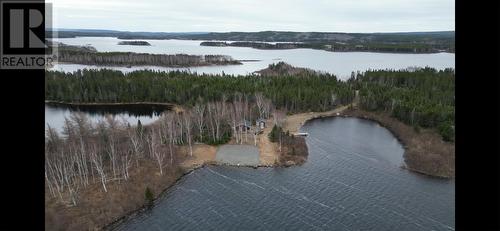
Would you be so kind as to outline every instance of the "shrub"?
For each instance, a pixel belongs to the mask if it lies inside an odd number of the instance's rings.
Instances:
[[[145,197],[146,205],[151,206],[153,204],[154,196],[153,192],[152,191],[149,187],[146,187],[145,192]]]
[[[455,134],[454,128],[452,123],[448,121],[448,122],[441,123],[438,127],[439,134],[442,136],[444,141],[453,142],[454,142]]]

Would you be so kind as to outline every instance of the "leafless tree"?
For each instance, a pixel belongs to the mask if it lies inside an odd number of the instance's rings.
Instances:
[[[183,119],[184,125],[186,132],[186,138],[189,146],[189,150],[190,156],[193,156],[192,141],[192,117],[191,112],[187,111],[183,113]]]
[[[200,135],[200,140],[203,140],[203,130],[205,118],[205,107],[207,107],[203,104],[198,104],[198,103],[193,107],[193,111],[196,125],[198,127],[199,137]]]
[[[151,154],[154,158],[158,165],[159,171],[160,171],[160,175],[163,175],[163,166],[164,168],[165,155],[159,148],[160,145],[159,136],[154,128],[153,127],[151,131],[149,134],[148,141],[149,147]]]
[[[269,118],[271,109],[272,107],[272,102],[268,99],[264,97],[262,93],[258,92],[260,93],[256,93],[255,96],[256,102],[255,102],[258,109],[259,114],[259,118],[265,119]]]
[[[106,174],[104,170],[105,164],[104,166],[102,155],[99,155],[98,152],[96,145],[94,145],[90,150],[90,157],[93,164],[96,170],[100,177],[102,186],[105,192],[107,192],[106,183],[107,179],[106,178]]]

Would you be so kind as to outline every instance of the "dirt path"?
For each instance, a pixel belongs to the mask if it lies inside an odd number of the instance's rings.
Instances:
[[[259,140],[258,145],[260,153],[259,155],[259,159],[260,165],[266,166],[270,166],[274,165],[277,161],[278,160],[277,145],[273,143],[270,141],[268,136],[272,129],[271,123],[272,124],[273,123],[271,119],[269,119],[266,123],[268,126],[264,129],[263,133],[259,135],[258,140]]]

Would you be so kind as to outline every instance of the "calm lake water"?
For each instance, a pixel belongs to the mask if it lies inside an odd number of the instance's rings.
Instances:
[[[309,152],[309,159],[304,165],[288,168],[264,168],[208,167],[192,172],[165,193],[152,210],[140,214],[121,225],[118,230],[292,230],[455,230],[455,197],[454,182],[427,177],[400,168],[404,150],[395,137],[386,129],[373,122],[354,118],[327,118],[310,121],[301,129],[309,134],[307,141]]]
[[[227,74],[244,75],[265,68],[272,63],[283,61],[295,66],[309,68],[314,70],[332,73],[343,79],[349,78],[352,71],[364,71],[370,69],[399,69],[411,67],[423,67],[428,66],[438,69],[455,68],[455,55],[451,53],[421,54],[404,54],[361,52],[330,52],[321,50],[305,49],[275,50],[263,50],[240,47],[221,47],[199,46],[202,41],[186,40],[146,40],[153,46],[139,46],[117,45],[120,39],[109,37],[78,37],[76,38],[67,38],[53,39],[56,41],[72,45],[90,45],[103,52],[112,51],[123,51],[162,54],[185,54],[200,55],[215,54],[228,55],[239,60],[260,60],[258,61],[246,62],[242,65],[212,66],[185,68],[170,68],[149,66],[123,67],[106,67],[128,72],[139,69],[176,70],[183,70],[200,73],[219,74],[223,72]],[[53,69],[65,71],[74,71],[84,68],[104,68],[96,66],[72,64],[57,64]]]
[[[66,118],[70,118],[71,113],[79,112],[85,114],[94,124],[103,119],[107,115],[113,116],[121,122],[128,123],[133,126],[137,124],[140,119],[141,124],[148,124],[158,119],[161,113],[165,109],[156,107],[148,106],[140,107],[142,106],[112,107],[108,106],[104,107],[98,107],[94,106],[88,107],[75,107],[61,106],[46,104],[45,107],[45,129],[49,125],[54,128],[59,132],[61,132]]]

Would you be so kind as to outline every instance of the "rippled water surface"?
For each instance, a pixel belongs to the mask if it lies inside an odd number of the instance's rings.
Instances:
[[[264,168],[208,167],[192,172],[165,193],[152,210],[138,215],[124,223],[118,230],[293,230],[455,230],[455,198],[454,181],[441,180],[420,175],[401,169],[403,150],[401,145],[389,131],[373,122],[354,118],[328,118],[310,121],[301,129],[310,135],[306,138],[309,150],[309,158],[305,165],[287,168]]]

